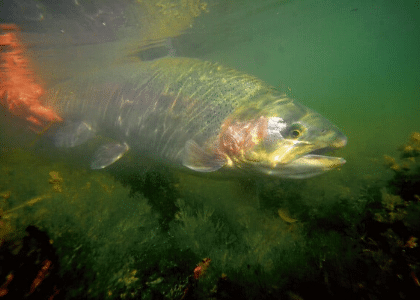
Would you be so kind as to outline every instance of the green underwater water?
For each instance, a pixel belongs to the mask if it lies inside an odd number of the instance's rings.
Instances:
[[[396,241],[419,235],[419,206],[413,197],[419,190],[403,193],[398,184],[402,180],[413,186],[419,182],[418,151],[417,162],[408,173],[395,173],[384,164],[383,154],[399,157],[398,147],[406,143],[413,131],[419,131],[420,61],[420,7],[417,1],[318,1],[262,2],[261,6],[249,1],[214,6],[220,23],[212,15],[212,5],[186,40],[195,39],[213,22],[225,29],[222,36],[206,32],[204,45],[216,45],[205,51],[183,50],[201,58],[219,62],[254,75],[276,86],[287,86],[298,100],[322,114],[343,130],[348,137],[348,145],[336,154],[348,160],[342,168],[308,180],[284,180],[272,178],[221,181],[179,173],[156,167],[148,167],[139,171],[130,166],[130,157],[103,171],[93,171],[84,166],[84,160],[71,156],[53,155],[39,147],[22,147],[34,138],[12,128],[10,118],[1,123],[0,183],[2,252],[21,253],[26,226],[34,226],[47,234],[55,255],[43,253],[33,261],[49,258],[56,266],[37,291],[47,297],[53,294],[52,284],[60,291],[55,297],[69,299],[239,299],[295,299],[299,296],[308,300],[321,295],[325,298],[358,299],[370,295],[375,300],[388,293],[410,300],[409,292],[420,293],[411,272],[420,276],[418,269],[409,269],[407,260],[420,269],[416,248],[401,248]],[[386,217],[408,207],[403,224],[375,219],[375,213]],[[193,271],[204,258],[211,258],[211,264],[197,281]],[[385,206],[391,193],[401,196],[407,206],[394,199],[396,209]],[[4,267],[0,278],[4,283],[8,269]],[[11,266],[17,283],[20,273]],[[30,282],[18,287],[29,291]],[[366,242],[369,238],[376,243],[376,248]],[[390,256],[394,263],[384,264]],[[36,299],[36,293],[24,297]]]

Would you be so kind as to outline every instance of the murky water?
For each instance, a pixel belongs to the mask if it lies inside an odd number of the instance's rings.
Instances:
[[[348,145],[337,153],[348,161],[342,168],[307,180],[262,179],[214,180],[170,171],[156,167],[138,165],[135,156],[128,157],[121,163],[101,171],[88,170],[88,156],[79,155],[85,150],[51,151],[37,136],[3,108],[0,137],[1,149],[0,165],[1,237],[14,241],[22,237],[25,226],[34,225],[48,233],[59,259],[44,258],[60,264],[58,275],[72,283],[56,283],[62,294],[75,298],[87,293],[94,297],[118,297],[150,299],[159,294],[169,299],[181,299],[182,295],[191,292],[199,278],[198,295],[210,295],[215,286],[228,293],[247,285],[248,297],[288,295],[291,281],[311,277],[310,272],[321,272],[323,284],[328,276],[333,277],[323,264],[339,265],[340,258],[352,256],[353,241],[360,238],[355,228],[365,208],[367,188],[392,177],[393,172],[384,166],[383,155],[399,156],[398,147],[406,142],[411,133],[420,130],[420,1],[249,1],[208,1],[206,6],[199,6],[193,1],[179,1],[185,7],[194,7],[189,13],[189,19],[177,12],[169,1],[144,1],[169,17],[182,18],[179,28],[169,22],[173,31],[145,29],[152,44],[157,43],[163,48],[151,54],[144,52],[138,55],[144,59],[166,54],[193,57],[217,62],[253,75],[281,89],[287,89],[303,104],[317,111],[338,126],[348,136]],[[39,15],[31,12],[38,10],[42,12],[52,3],[16,1],[19,6],[37,8],[26,15],[33,22],[39,22]],[[70,77],[79,69],[67,61]],[[84,273],[85,286],[79,283],[75,274]],[[69,49],[65,49],[72,59],[78,56]],[[14,242],[12,249],[19,250],[20,242]],[[98,144],[92,143],[86,149],[92,150]],[[35,293],[30,285],[27,295]],[[223,287],[223,281],[232,285],[228,288]],[[207,272],[208,261],[203,258],[212,259]],[[165,34],[171,38],[161,40]]]

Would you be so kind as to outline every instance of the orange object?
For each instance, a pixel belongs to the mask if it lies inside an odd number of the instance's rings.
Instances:
[[[0,297],[4,297],[3,296],[7,295],[8,291],[7,287],[13,279],[14,277],[15,276],[11,273],[7,275],[6,280],[7,278],[6,282],[4,282],[0,288]]]
[[[415,271],[411,271],[410,275],[411,275],[414,281],[417,286],[420,286],[420,282],[419,280],[416,276],[414,272]]]
[[[412,236],[410,238],[405,245],[405,247],[413,248],[417,247],[417,238]]]
[[[49,273],[49,269],[52,263],[50,260],[46,259],[43,263],[43,265],[41,269],[38,273],[36,277],[32,283],[29,294],[28,295],[32,294],[39,285],[45,278]]]
[[[41,104],[40,97],[44,94],[44,90],[40,84],[38,79],[30,64],[30,60],[26,56],[26,49],[19,40],[19,28],[14,24],[0,24],[0,102],[8,108],[11,113],[25,119],[38,127],[42,127],[47,125],[52,122],[62,121],[61,117],[52,109]]]
[[[198,279],[203,276],[210,264],[211,260],[210,258],[206,258],[201,261],[194,270],[194,278],[197,279]]]
[[[54,297],[59,294],[60,290],[54,285],[54,293],[47,299],[49,300],[53,300]]]

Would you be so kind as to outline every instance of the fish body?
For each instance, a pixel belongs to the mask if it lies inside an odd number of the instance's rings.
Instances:
[[[105,167],[116,160],[129,149],[138,153],[142,156],[174,167],[185,168],[198,172],[211,172],[228,170],[236,172],[260,172],[281,177],[302,178],[313,176],[341,165],[345,162],[342,158],[329,157],[311,153],[343,147],[346,143],[346,137],[326,119],[260,80],[249,75],[212,63],[197,59],[164,57],[153,61],[127,64],[65,81],[48,90],[42,100],[65,120],[78,120],[65,123],[56,135],[55,142],[58,147],[74,147],[97,135],[104,135],[118,142],[114,145],[107,145],[95,155],[91,166],[96,169]]]

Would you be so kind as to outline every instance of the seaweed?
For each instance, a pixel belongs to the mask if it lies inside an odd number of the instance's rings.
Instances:
[[[1,273],[1,292],[5,297],[14,295],[14,286],[20,286],[28,298],[43,294],[54,298],[79,299],[253,299],[310,299],[322,297],[328,299],[368,299],[401,298],[410,299],[419,294],[419,254],[418,240],[420,227],[419,150],[418,134],[412,134],[408,142],[400,148],[400,158],[385,157],[385,167],[393,177],[385,180],[364,179],[357,189],[349,188],[333,175],[300,184],[298,190],[294,181],[259,179],[252,183],[251,179],[242,185],[234,180],[218,182],[157,168],[139,173],[95,172],[34,155],[24,150],[3,151],[1,159],[0,203]],[[24,283],[15,274],[26,268],[31,274]],[[23,266],[16,257],[29,257]],[[37,167],[33,174],[26,171],[29,165]],[[43,239],[41,245],[34,236]]]

